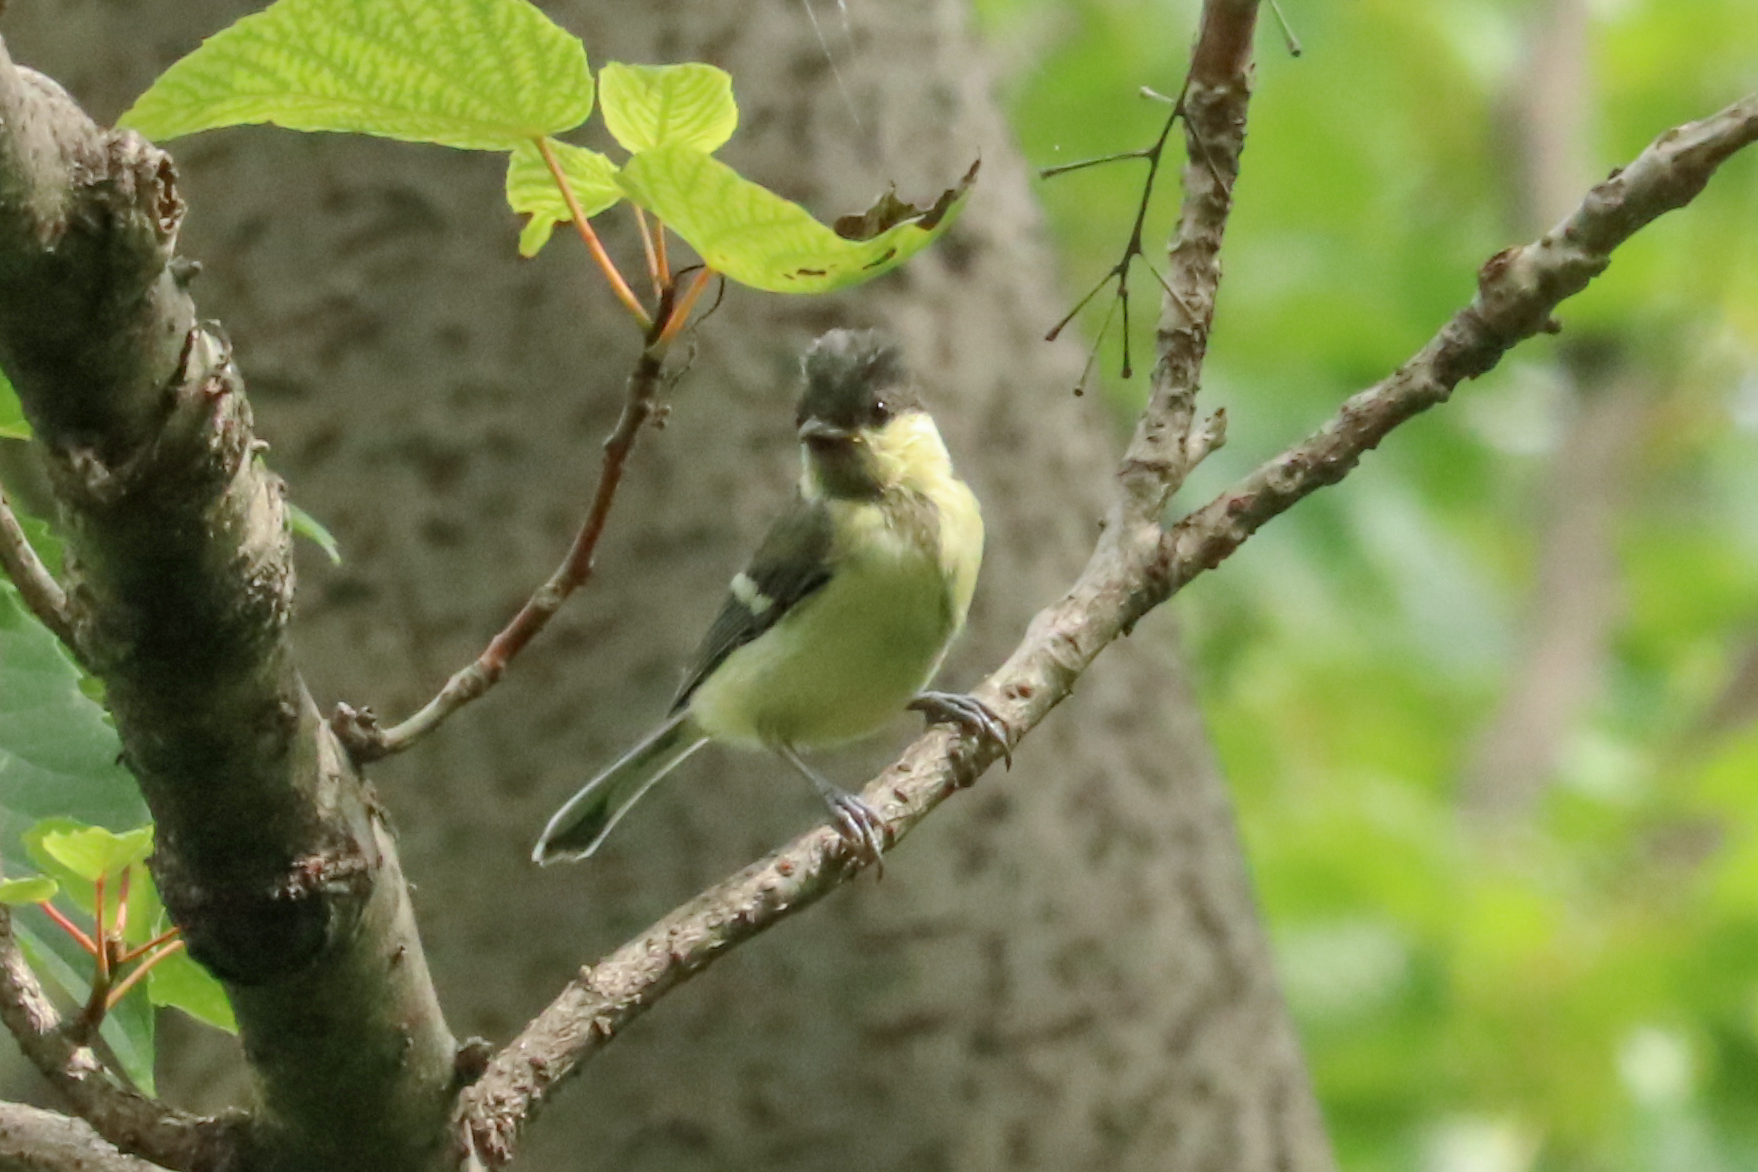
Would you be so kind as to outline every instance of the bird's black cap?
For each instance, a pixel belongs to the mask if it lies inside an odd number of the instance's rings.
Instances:
[[[880,425],[904,411],[920,410],[922,405],[904,363],[899,346],[879,332],[836,329],[821,336],[806,353],[803,362],[805,387],[798,406],[797,423],[815,420],[852,432],[864,426]]]

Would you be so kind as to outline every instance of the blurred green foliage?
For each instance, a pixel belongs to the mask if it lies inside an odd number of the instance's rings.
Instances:
[[[1351,478],[1276,522],[1177,600],[1210,726],[1237,794],[1250,858],[1338,1154],[1349,1172],[1714,1172],[1758,1167],[1758,682],[1737,687],[1743,657],[1758,667],[1758,151],[1730,162],[1698,201],[1639,235],[1588,293],[1563,307],[1564,338],[1530,343],[1447,405],[1403,428]],[[1343,398],[1391,372],[1472,294],[1479,264],[1521,238],[1514,111],[1549,0],[1283,0],[1306,54],[1289,58],[1266,12],[1246,156],[1231,227],[1204,398],[1229,410],[1231,438],[1182,496],[1193,505],[1316,426]],[[1558,452],[1595,387],[1569,375],[1565,346],[1591,337],[1643,391],[1629,454],[1611,471],[1616,609],[1576,716],[1555,742],[1537,803],[1493,823],[1467,815],[1464,783],[1480,739],[1528,663],[1545,514],[1554,504]],[[1027,156],[1040,167],[1150,144],[1166,110],[1137,90],[1178,91],[1198,0],[979,0]],[[1706,115],[1758,88],[1758,5],[1749,0],[1595,0],[1589,34],[1591,183],[1670,126]],[[1062,245],[1070,303],[1119,257],[1144,169],[1124,162],[1044,182],[1040,191]],[[1150,239],[1165,239],[1178,198],[1172,183],[1156,198]],[[1152,344],[1151,321],[1137,323],[1137,370]],[[1141,395],[1140,379],[1111,386],[1125,407]],[[1154,279],[1138,271],[1134,289],[1149,302]],[[1103,365],[1118,368],[1113,325]],[[1097,331],[1102,302],[1081,319]]]

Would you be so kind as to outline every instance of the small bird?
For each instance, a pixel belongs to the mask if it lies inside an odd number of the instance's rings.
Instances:
[[[955,722],[1009,750],[1005,727],[986,706],[969,695],[924,691],[965,619],[978,575],[985,536],[975,495],[956,475],[941,436],[921,402],[897,348],[872,331],[833,330],[818,339],[803,358],[804,386],[796,417],[803,464],[797,490],[729,591],[663,724],[577,792],[550,820],[532,854],[539,865],[588,857],[628,809],[659,780],[708,741],[772,751],[812,783],[849,847],[876,863],[884,846],[882,818],[861,797],[842,791],[807,764],[800,752],[869,736],[905,707],[923,710],[933,719]]]

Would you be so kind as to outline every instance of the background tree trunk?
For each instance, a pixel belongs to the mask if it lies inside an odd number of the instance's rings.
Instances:
[[[1584,715],[1605,686],[1612,644],[1628,607],[1617,545],[1621,522],[1642,491],[1643,464],[1637,457],[1651,433],[1656,379],[1627,339],[1603,328],[1573,335],[1559,347],[1556,391],[1557,441],[1533,509],[1536,546],[1519,646],[1503,698],[1471,748],[1461,786],[1462,808],[1480,830],[1525,831],[1547,789],[1555,782]],[[1539,234],[1571,212],[1592,177],[1594,111],[1589,4],[1584,0],[1549,0],[1531,13],[1526,67],[1516,74],[1511,132],[1520,150],[1508,193],[1515,235]]]
[[[902,336],[962,467],[986,505],[991,543],[971,629],[942,679],[962,687],[1012,645],[1030,614],[1067,584],[1088,548],[1117,443],[1103,403],[1071,396],[1082,355],[1038,340],[1064,307],[1026,182],[957,0],[850,0],[850,25],[825,6],[826,53],[799,2],[605,4],[546,4],[603,61],[711,60],[733,72],[744,125],[726,154],[740,169],[825,215],[861,208],[892,179],[906,197],[930,196],[983,157],[977,198],[946,244],[870,289],[837,299],[787,299],[734,288],[706,327],[666,428],[643,439],[599,557],[599,575],[495,691],[423,747],[374,771],[399,830],[433,968],[457,1033],[506,1038],[582,963],[822,814],[807,789],[770,761],[707,751],[630,818],[589,865],[537,872],[525,857],[548,810],[661,714],[695,638],[792,477],[791,403],[799,348],[829,325],[883,324]],[[814,1170],[1330,1169],[1332,1162],[1253,906],[1227,797],[1179,671],[1169,621],[1159,618],[1108,656],[1079,695],[1027,744],[1012,775],[992,775],[896,854],[882,885],[865,882],[719,964],[609,1050],[531,1133],[526,1168]],[[289,479],[294,499],[335,530],[348,561],[336,570],[302,553],[300,653],[315,691],[402,717],[467,660],[559,559],[581,511],[637,340],[570,238],[522,264],[494,159],[432,148],[246,127],[175,144],[191,209],[183,250],[207,266],[195,293],[236,340],[272,465]],[[61,79],[98,119],[112,118],[168,63],[254,4],[189,0],[174,4],[15,4],[5,28],[16,57]],[[168,1081],[204,1104],[238,1092],[231,1066],[205,1044]],[[897,736],[825,764],[852,783],[902,741]],[[638,249],[613,230],[613,249],[638,269]]]

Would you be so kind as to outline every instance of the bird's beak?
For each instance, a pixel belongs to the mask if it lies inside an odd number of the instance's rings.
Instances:
[[[838,427],[821,419],[809,418],[799,428],[798,434],[801,442],[815,449],[822,449],[845,446],[855,438],[855,433],[849,429]]]

